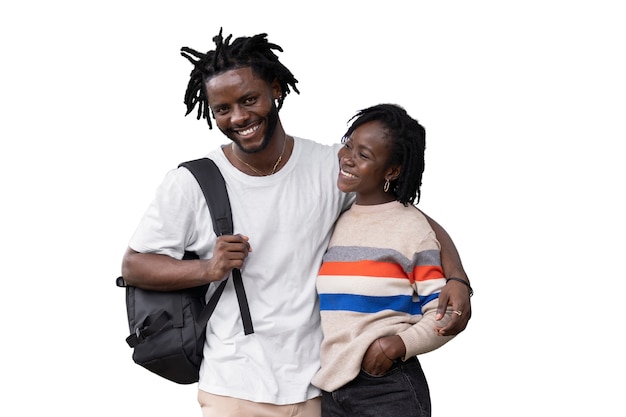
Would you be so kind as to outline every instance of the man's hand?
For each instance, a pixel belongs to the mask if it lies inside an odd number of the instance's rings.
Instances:
[[[248,241],[248,237],[238,234],[236,235],[225,235],[218,237],[212,258],[207,263],[207,267],[206,274],[211,277],[211,281],[220,281],[226,278],[233,269],[241,269],[248,254],[252,250]]]
[[[466,327],[471,317],[471,308],[469,288],[465,284],[450,279],[441,291],[439,297],[439,303],[437,311],[436,320],[441,320],[444,316],[449,305],[453,312],[452,316],[448,324],[443,327],[434,327],[440,336],[447,336],[456,335],[462,332]]]

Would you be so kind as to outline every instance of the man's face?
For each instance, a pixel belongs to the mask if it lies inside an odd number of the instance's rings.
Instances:
[[[253,153],[263,150],[270,141],[278,121],[278,113],[274,101],[281,91],[277,82],[271,84],[254,74],[250,67],[245,67],[228,71],[210,78],[206,83],[206,88],[210,107],[218,128],[244,152]]]

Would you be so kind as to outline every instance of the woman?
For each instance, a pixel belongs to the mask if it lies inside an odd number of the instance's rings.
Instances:
[[[359,111],[342,140],[343,146],[338,153],[340,168],[337,185],[344,193],[355,192],[355,204],[339,218],[318,276],[317,284],[324,336],[321,353],[321,367],[312,382],[323,390],[322,416],[431,416],[431,409],[428,385],[416,355],[436,349],[451,340],[452,336],[439,336],[435,329],[441,322],[435,322],[438,294],[446,283],[440,262],[439,244],[426,218],[413,204],[420,196],[420,186],[424,167],[425,129],[398,105],[382,104]],[[448,311],[445,321],[455,312]]]

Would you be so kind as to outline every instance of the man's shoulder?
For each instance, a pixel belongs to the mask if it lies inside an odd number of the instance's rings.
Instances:
[[[299,143],[303,150],[310,152],[329,153],[336,153],[341,146],[340,143],[329,144],[325,144],[321,142],[310,139],[303,138],[301,137],[293,136],[295,141]]]

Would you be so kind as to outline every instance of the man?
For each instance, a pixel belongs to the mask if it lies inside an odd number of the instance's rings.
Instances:
[[[231,43],[232,35],[224,39],[221,32],[214,39],[217,48],[204,54],[185,47],[181,53],[194,65],[185,96],[188,114],[198,107],[197,119],[204,118],[212,129],[209,110],[217,126],[233,143],[208,153],[224,175],[231,203],[235,235],[216,238],[203,194],[191,173],[183,168],[170,171],[158,189],[156,195],[131,239],[123,260],[122,272],[128,284],[155,290],[172,290],[224,280],[234,268],[241,267],[255,332],[249,335],[244,334],[234,289],[229,281],[209,324],[200,374],[198,399],[204,416],[291,416],[318,417],[320,413],[319,389],[309,383],[319,367],[319,350],[322,338],[315,280],[335,219],[353,202],[353,196],[341,193],[336,186],[338,171],[337,152],[340,145],[327,146],[285,134],[278,112],[291,89],[299,93],[294,76],[278,59],[273,50],[283,51],[279,46],[268,42],[265,34],[238,38]],[[453,243],[441,226],[431,223],[442,246],[442,262],[447,277],[454,277],[441,292],[442,313],[447,303],[460,313],[447,326],[438,329],[440,334],[456,334],[464,330],[471,315],[469,296],[470,287]],[[197,252],[199,260],[181,260],[185,250]]]

